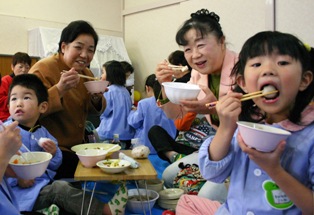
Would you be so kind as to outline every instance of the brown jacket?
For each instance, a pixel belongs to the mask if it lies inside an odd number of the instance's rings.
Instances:
[[[70,150],[72,146],[82,143],[84,138],[85,123],[88,113],[101,114],[106,106],[106,102],[104,98],[102,100],[102,109],[97,111],[91,102],[91,97],[88,93],[83,83],[88,80],[81,78],[77,87],[70,90],[61,98],[60,97],[56,85],[59,81],[63,70],[69,70],[70,68],[64,63],[61,55],[56,54],[39,61],[30,69],[29,73],[34,73],[41,79],[48,90],[49,96],[49,106],[48,110],[40,120],[41,124],[46,127],[51,134],[58,140],[59,146],[62,150]],[[84,75],[93,76],[93,73],[87,68],[80,73]]]

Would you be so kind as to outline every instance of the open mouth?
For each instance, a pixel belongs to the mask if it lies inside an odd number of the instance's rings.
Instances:
[[[278,91],[274,93],[273,93],[263,96],[266,100],[269,100],[277,98],[279,95],[278,89],[275,86],[271,85],[264,85],[261,89],[263,93],[264,95],[264,93],[268,93],[274,91]]]

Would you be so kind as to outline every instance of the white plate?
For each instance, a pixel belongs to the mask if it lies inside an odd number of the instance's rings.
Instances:
[[[97,166],[103,171],[107,173],[119,173],[124,171],[128,168],[129,168],[131,164],[130,162],[126,160],[116,159],[105,159],[107,160],[102,160],[96,163]],[[117,162],[118,164],[119,165],[115,167],[111,167],[103,163],[111,163],[113,162]]]
[[[91,149],[101,149],[106,150],[110,148],[116,144],[102,143],[87,143],[85,144],[80,144],[72,147],[71,150],[75,152],[80,151],[78,150]],[[113,152],[118,151],[122,148],[120,146],[116,148],[112,151],[107,154],[108,156],[112,154]]]

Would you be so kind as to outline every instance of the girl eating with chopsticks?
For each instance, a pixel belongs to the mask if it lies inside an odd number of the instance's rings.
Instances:
[[[205,179],[220,183],[230,176],[229,194],[225,203],[221,205],[217,202],[194,196],[183,195],[178,203],[176,214],[194,215],[201,214],[314,214],[313,200],[314,178],[314,107],[310,103],[314,95],[313,71],[311,71],[310,63],[311,59],[308,51],[301,41],[293,35],[277,32],[266,31],[258,33],[246,41],[239,55],[239,60],[233,69],[232,73],[237,79],[237,88],[240,92],[230,92],[219,100],[215,107],[220,120],[220,124],[215,135],[207,139],[202,145],[199,152],[199,164],[201,172]],[[287,130],[293,133],[284,141],[280,142],[273,152],[261,152],[246,145],[237,129],[236,121],[240,120],[258,122]],[[279,91],[268,96],[257,97],[243,102],[241,100],[243,94],[262,90],[269,85]]]

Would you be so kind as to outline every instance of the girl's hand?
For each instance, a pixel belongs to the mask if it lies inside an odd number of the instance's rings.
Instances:
[[[239,145],[243,152],[248,154],[249,158],[253,161],[259,166],[270,176],[275,173],[280,171],[277,169],[282,168],[280,164],[280,158],[285,148],[286,141],[281,141],[273,152],[261,152],[247,146],[244,142],[240,134],[241,133],[238,133],[237,138]]]
[[[168,66],[168,62],[165,60],[158,64],[155,73],[156,77],[159,83],[162,84],[164,82],[171,82],[173,78],[174,71],[169,67]]]
[[[80,80],[80,78],[78,75],[77,71],[73,68],[68,71],[62,72],[61,77],[58,83],[57,82],[57,87],[61,95],[62,95],[69,90],[76,87],[78,84]]]
[[[30,180],[26,180],[19,178],[18,181],[18,186],[22,188],[28,188],[33,186],[35,182],[35,181],[34,179]]]
[[[243,95],[240,93],[233,92],[229,91],[226,95],[221,98],[220,98],[215,107],[218,115],[219,117],[220,125],[231,130],[235,130],[237,126],[236,122],[238,121],[238,117],[241,112],[241,103],[240,99]]]
[[[53,155],[54,156],[57,150],[57,147],[55,143],[51,140],[46,140],[48,141],[43,142],[41,146],[42,146],[43,149],[47,152]]]

